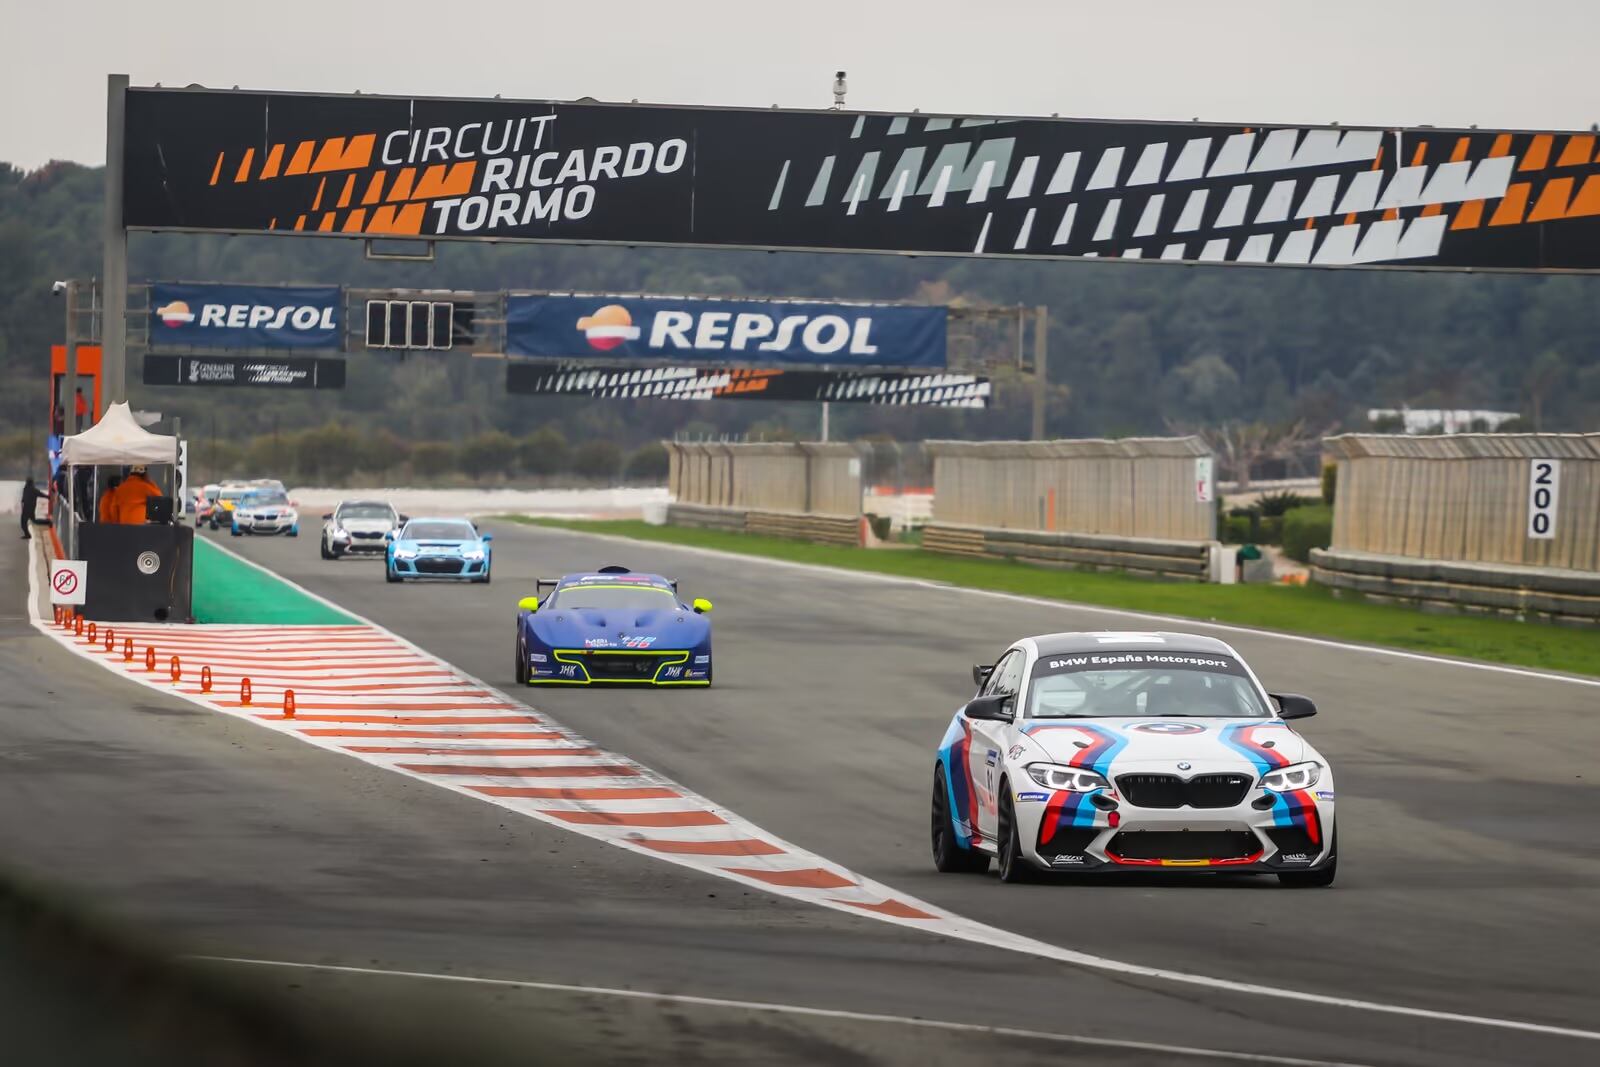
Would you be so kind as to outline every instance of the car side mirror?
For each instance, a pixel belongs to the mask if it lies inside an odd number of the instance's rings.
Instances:
[[[484,542],[492,542],[493,538],[492,533],[482,533],[480,536],[480,540]]]
[[[322,520],[330,520],[334,517],[333,513],[326,513],[322,515]]]
[[[994,669],[994,664],[985,665],[975,664],[972,668],[972,675],[974,683],[981,688],[985,683],[992,673]]]
[[[692,608],[696,614],[704,614],[709,613],[713,610],[713,606],[712,602],[704,598],[696,598],[692,603]]]
[[[391,529],[385,532],[384,537],[385,540],[391,542],[397,540],[397,531]]]
[[[1317,714],[1316,704],[1310,699],[1304,696],[1295,694],[1268,694],[1278,707],[1280,718],[1287,720],[1305,718]]]
[[[518,611],[537,612],[539,605],[539,600],[537,596],[529,596],[521,598],[518,602]]]
[[[410,521],[410,517],[404,514],[400,514],[397,516],[399,525],[404,525]]]
[[[997,694],[986,696],[976,697],[965,705],[963,712],[971,719],[994,721],[1012,721],[1014,713],[1015,694]]]

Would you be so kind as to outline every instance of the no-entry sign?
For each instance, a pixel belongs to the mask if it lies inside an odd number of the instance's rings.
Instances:
[[[85,603],[86,581],[86,561],[70,560],[59,560],[52,563],[50,579],[51,589],[51,603],[56,604],[81,605]]]

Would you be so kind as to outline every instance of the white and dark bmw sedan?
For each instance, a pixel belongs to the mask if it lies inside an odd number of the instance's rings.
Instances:
[[[1301,695],[1269,694],[1233,648],[1215,639],[1179,633],[1089,632],[1034,636],[1012,643],[994,664],[973,667],[978,693],[957,711],[942,741],[933,771],[932,846],[936,867],[943,872],[983,872],[994,858],[1003,881],[1021,881],[1040,871],[1075,873],[1190,870],[1275,874],[1285,886],[1331,886],[1336,872],[1334,781],[1328,762],[1287,722],[1315,714],[1315,704]]]

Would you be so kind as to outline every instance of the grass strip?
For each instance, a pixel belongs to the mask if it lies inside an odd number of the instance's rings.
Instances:
[[[846,548],[722,531],[649,525],[640,521],[561,520],[508,515],[500,517],[511,522],[725,551],[745,555],[948,583],[953,585],[1315,636],[1408,650],[1589,675],[1600,675],[1600,635],[1590,630],[1480,616],[1431,614],[1404,606],[1373,603],[1351,597],[1337,598],[1322,586],[1224,585],[1153,580],[1118,574],[1047,568],[1005,561],[944,556],[915,548],[893,549]]]
[[[357,620],[308,596],[269,573],[251,566],[197,536],[194,541],[195,549],[192,607],[196,622],[220,624],[349,625]]]

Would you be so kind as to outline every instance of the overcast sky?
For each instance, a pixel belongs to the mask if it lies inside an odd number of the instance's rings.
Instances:
[[[1600,118],[1596,63],[1600,0],[1018,0],[891,2],[887,0],[604,0],[497,2],[290,0],[0,0],[6,44],[0,63],[0,159],[31,169],[51,159],[104,162],[104,75],[114,71],[148,84],[481,97],[492,96],[799,107],[828,106],[833,70],[849,71],[849,105],[861,109],[1222,121],[1586,129]]]

